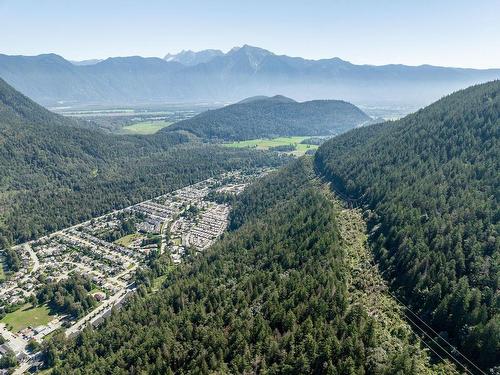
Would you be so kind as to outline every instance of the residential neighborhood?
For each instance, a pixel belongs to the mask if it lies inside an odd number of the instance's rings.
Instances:
[[[89,324],[95,326],[111,313],[111,308],[120,306],[135,290],[134,280],[135,270],[144,266],[148,255],[154,252],[169,254],[173,264],[181,263],[189,250],[204,251],[226,230],[230,208],[229,203],[217,203],[214,194],[238,195],[248,183],[265,174],[270,170],[260,169],[249,173],[235,171],[202,181],[117,211],[112,212],[13,248],[21,260],[21,268],[0,284],[0,311],[4,317],[0,320],[0,333],[3,342],[0,346],[0,358],[5,355],[14,355],[21,364],[35,363],[36,354],[29,350],[28,346],[31,341],[42,342],[44,337],[61,328],[70,336],[77,334]],[[48,308],[31,305],[33,298],[46,283],[58,283],[75,274],[84,275],[94,285],[89,292],[98,303],[96,307],[77,319],[70,315],[51,314]],[[43,308],[47,311],[37,316],[34,312]],[[23,313],[20,323],[15,320]],[[29,319],[33,311],[33,320]]]

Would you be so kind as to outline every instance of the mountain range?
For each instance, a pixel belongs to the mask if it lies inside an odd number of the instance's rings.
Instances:
[[[178,122],[162,130],[162,132],[169,132],[183,130],[205,139],[226,140],[242,140],[266,137],[310,135],[332,135],[342,133],[353,128],[370,123],[372,119],[357,107],[347,102],[335,100],[315,100],[300,103],[281,95],[271,97],[259,96],[245,99],[237,103],[213,110],[206,111],[192,118]]]
[[[177,102],[222,101],[234,102],[248,96],[284,94],[298,100],[310,100],[320,98],[342,99],[358,105],[373,106],[404,106],[419,107],[449,93],[473,84],[500,78],[500,69],[487,69],[483,70],[441,67],[427,65],[417,66],[393,65],[376,66],[372,65],[356,65],[338,58],[314,60],[275,54],[264,49],[246,45],[232,49],[226,53],[216,50],[207,50],[199,52],[185,51],[175,55],[167,55],[165,59],[134,56],[109,58],[102,61],[73,63],[55,54],[47,54],[35,56],[18,56],[0,55],[0,76],[18,90],[42,104],[50,106],[80,106],[92,104],[109,105],[122,105]]]

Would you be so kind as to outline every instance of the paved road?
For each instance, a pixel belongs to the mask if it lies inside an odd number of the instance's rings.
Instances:
[[[65,331],[66,336],[69,337],[81,331],[88,323],[92,323],[103,317],[107,316],[113,307],[120,302],[130,293],[136,291],[130,284],[128,287],[119,291],[119,292],[112,296],[96,309],[95,309],[83,317]]]
[[[32,259],[34,264],[32,269],[31,272],[32,273],[36,272],[40,267],[40,263],[38,258],[36,254],[33,250],[29,244],[25,245],[25,248],[26,246],[28,250],[31,258]]]
[[[4,323],[0,323],[0,333],[6,340],[7,341],[9,346],[12,350],[16,352],[20,352],[24,351],[27,344],[27,341],[25,340],[21,337],[16,334],[9,331]]]

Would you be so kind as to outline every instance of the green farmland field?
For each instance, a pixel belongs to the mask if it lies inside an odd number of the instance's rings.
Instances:
[[[121,133],[132,134],[153,134],[161,129],[166,127],[172,124],[172,122],[162,121],[146,121],[140,122],[135,124],[126,126],[121,129]]]
[[[290,145],[295,145],[295,151],[289,152],[296,156],[300,156],[304,154],[307,150],[314,150],[318,148],[318,145],[313,145],[301,144],[299,143],[305,139],[310,138],[309,136],[296,136],[292,137],[281,137],[269,139],[258,139],[242,141],[238,141],[230,143],[223,144],[228,147],[241,148],[254,148],[263,150],[267,150],[272,147]]]

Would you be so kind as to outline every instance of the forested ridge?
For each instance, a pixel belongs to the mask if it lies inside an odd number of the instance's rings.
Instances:
[[[282,96],[262,97],[249,98],[238,103],[221,108],[204,112],[192,118],[184,120],[165,128],[161,132],[168,133],[172,131],[185,130],[201,138],[219,140],[243,140],[267,137],[311,135],[325,135],[338,134],[370,121],[372,119],[357,107],[350,103],[337,100],[317,100],[300,103]]]
[[[315,157],[316,168],[333,182],[338,192],[366,208],[372,246],[379,264],[394,288],[420,317],[431,324],[444,338],[449,339],[464,353],[485,369],[500,365],[500,305],[499,290],[500,242],[499,231],[500,205],[500,81],[494,81],[457,92],[401,120],[354,130],[331,140],[321,146]]]
[[[120,136],[81,128],[76,121],[55,114],[38,105],[0,80],[0,248],[12,243],[25,241],[98,215],[113,209],[117,209],[231,169],[268,165],[278,165],[283,162],[281,158],[270,154],[218,148],[191,142],[191,136],[179,131],[155,136]]]
[[[80,336],[69,343],[55,336],[45,348],[44,355],[54,367],[52,374],[140,373],[159,374],[254,373],[259,374],[432,374],[422,359],[420,352],[400,330],[395,333],[401,341],[397,347],[390,347],[379,341],[378,325],[362,304],[351,304],[346,281],[348,269],[337,222],[337,210],[314,179],[310,159],[301,159],[253,185],[238,198],[232,216],[232,231],[204,253],[192,257],[170,271],[161,289],[155,293],[144,294],[144,290],[96,330],[87,329]],[[261,195],[266,198],[265,204],[260,201]]]

